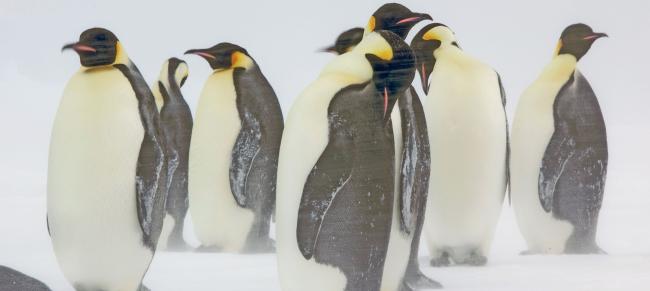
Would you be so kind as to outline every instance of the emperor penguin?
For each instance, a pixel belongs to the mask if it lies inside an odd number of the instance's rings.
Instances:
[[[379,291],[390,234],[394,185],[394,145],[390,113],[400,93],[407,89],[414,76],[414,57],[409,47],[399,36],[387,31],[377,31],[369,34],[351,51],[334,59],[321,73],[317,80],[308,86],[294,103],[288,116],[281,148],[278,177],[277,230],[279,270],[282,289],[286,291],[311,290],[334,291]]]
[[[188,169],[189,151],[193,120],[191,111],[180,90],[188,76],[188,67],[185,62],[177,58],[169,58],[163,65],[158,80],[152,84],[152,90],[160,115],[161,124],[164,134],[167,148],[169,184],[167,186],[168,191],[166,201],[166,214],[161,235],[158,244],[159,250],[170,250],[174,251],[185,250],[189,248],[183,238],[183,231],[185,219],[189,207],[188,198]]]
[[[452,263],[458,264],[483,265],[487,263],[487,257],[503,203],[509,174],[508,166],[509,148],[507,119],[505,109],[505,95],[499,75],[490,67],[461,50],[451,29],[440,23],[426,25],[410,43],[417,56],[417,66],[427,98],[425,108],[432,162],[425,222],[425,233],[432,258],[431,266],[446,266]]]
[[[397,105],[393,109],[392,118],[395,146],[395,186],[394,205],[391,235],[382,283],[382,291],[429,289],[442,288],[441,284],[429,278],[421,272],[418,259],[420,240],[425,214],[430,172],[430,150],[425,117],[422,104],[418,95],[413,87],[409,86],[398,99]],[[416,13],[399,4],[391,3],[382,6],[372,15],[365,29],[365,33],[371,32],[377,29],[384,29],[396,33],[404,40],[414,25],[425,20],[432,20],[431,16],[425,13]]]
[[[121,43],[113,33],[103,28],[94,28],[83,31],[78,42],[66,45],[63,49],[72,49],[78,53],[82,67],[68,82],[55,117],[50,146],[47,191],[48,227],[56,257],[64,275],[76,290],[146,290],[141,283],[154,254],[163,223],[167,177],[164,139],[154,98],[149,88],[136,67],[129,59]]]
[[[524,92],[519,100],[513,125],[512,146],[512,203],[520,230],[528,245],[527,254],[551,254],[570,253],[575,254],[604,253],[596,243],[597,222],[603,198],[608,158],[608,151],[605,124],[597,98],[590,84],[577,68],[577,63],[588,51],[596,40],[608,35],[595,32],[586,24],[574,24],[564,30],[553,58],[540,75]]]
[[[275,206],[277,163],[283,128],[283,117],[276,94],[255,61],[245,49],[237,45],[224,42],[210,48],[188,50],[185,54],[195,54],[204,58],[214,71],[206,81],[197,108],[190,149],[189,176],[189,192],[190,210],[196,234],[204,250],[214,250],[251,253],[270,252],[275,251],[275,242],[269,237],[270,219]]]

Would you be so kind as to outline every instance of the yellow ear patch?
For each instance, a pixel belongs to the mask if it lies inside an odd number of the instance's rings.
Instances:
[[[388,61],[392,60],[393,56],[393,54],[392,49],[388,48],[390,49],[383,49],[378,51],[375,55],[382,59],[383,60]]]
[[[251,65],[252,61],[248,56],[241,52],[237,51],[236,51],[231,54],[231,68],[241,67],[246,69]]]
[[[432,29],[428,31],[423,35],[423,40],[441,40],[441,36],[436,32]]]
[[[376,24],[376,20],[374,16],[371,16],[371,17],[367,25],[367,29],[365,29],[369,32],[373,32],[375,30]]]
[[[558,42],[558,43],[555,50],[554,55],[555,56],[559,55],[561,48],[562,50],[563,44],[563,43],[561,39]]]

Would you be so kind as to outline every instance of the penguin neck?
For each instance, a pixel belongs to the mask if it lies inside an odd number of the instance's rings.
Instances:
[[[360,83],[372,79],[373,71],[365,56],[357,51],[351,51],[348,53],[338,56],[325,67],[319,76],[323,77],[325,76],[332,77],[341,78],[348,80],[352,83]]]
[[[554,57],[550,63],[544,69],[539,79],[541,80],[556,81],[560,81],[564,82],[573,74],[577,67],[577,60],[574,56],[567,54],[562,54]]]
[[[437,49],[433,53],[435,60],[448,59],[452,60],[455,62],[466,62],[472,60],[461,49],[455,46],[450,43],[444,43]]]
[[[118,42],[116,46],[116,56],[115,61],[111,64],[101,66],[91,67],[86,67],[82,66],[81,70],[87,73],[98,72],[115,69],[115,65],[121,65],[119,64],[125,65],[130,68],[135,66],[129,58],[127,54],[119,42]]]

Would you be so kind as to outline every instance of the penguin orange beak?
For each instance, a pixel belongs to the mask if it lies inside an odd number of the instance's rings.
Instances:
[[[594,40],[594,41],[600,38],[605,37],[610,37],[605,33],[592,33],[592,34],[587,36],[582,39],[587,40]]]
[[[203,49],[192,49],[187,51],[183,54],[193,54],[198,55],[204,58],[209,59],[215,59],[217,58],[213,55],[209,53],[208,53]]]
[[[61,50],[62,51],[64,51],[68,49],[72,49],[76,51],[78,53],[86,52],[87,53],[95,53],[96,51],[96,49],[90,46],[78,43],[69,43],[71,44],[64,45]]]
[[[414,16],[409,17],[401,20],[396,23],[397,24],[412,23],[416,23],[425,20],[433,20],[431,16],[429,14],[423,13],[415,13]]]

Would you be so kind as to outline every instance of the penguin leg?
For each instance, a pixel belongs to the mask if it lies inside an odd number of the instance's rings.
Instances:
[[[595,231],[590,229],[580,229],[576,228],[573,233],[569,238],[566,243],[565,252],[567,254],[603,254],[601,255],[608,254],[599,247],[595,241]]]
[[[151,291],[150,289],[143,284],[141,284],[138,290],[139,291]]]
[[[450,266],[451,262],[450,256],[448,252],[446,251],[440,251],[437,255],[430,260],[430,265],[434,267],[445,267]]]
[[[192,249],[185,241],[183,237],[183,231],[184,217],[176,217],[175,220],[179,222],[175,224],[173,229],[169,236],[167,244],[167,250],[172,251],[180,252],[184,251],[188,251]]]
[[[473,251],[475,252],[472,252],[467,260],[462,263],[465,264],[472,266],[482,266],[486,265],[488,260],[486,256],[483,255],[477,251]]]
[[[269,220],[260,219],[255,222],[248,236],[246,244],[243,253],[274,253],[276,250],[275,241],[268,236]]]

